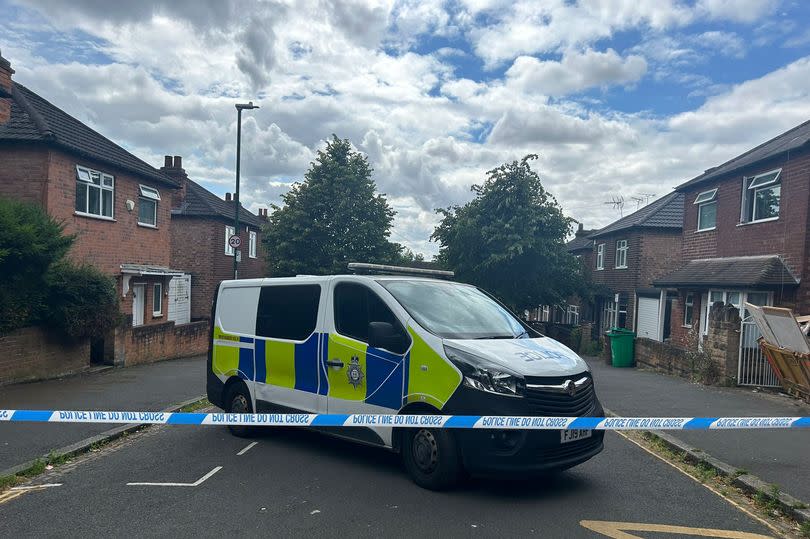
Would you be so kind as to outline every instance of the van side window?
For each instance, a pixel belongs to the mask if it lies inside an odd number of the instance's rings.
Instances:
[[[263,286],[259,298],[256,325],[256,335],[271,338],[301,341],[310,336],[316,328],[321,289],[320,285],[287,285],[283,286]]]
[[[402,332],[401,324],[393,313],[375,293],[363,285],[351,283],[340,283],[335,287],[334,300],[335,325],[338,332],[343,335],[368,343],[368,327],[370,322],[387,322]]]

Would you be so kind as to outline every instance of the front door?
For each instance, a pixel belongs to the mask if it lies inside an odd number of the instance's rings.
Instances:
[[[369,322],[386,322],[405,335],[405,330],[391,310],[375,292],[363,284],[351,282],[338,282],[333,289],[333,321],[327,345],[324,349],[323,366],[328,378],[328,393],[327,406],[329,413],[347,413],[400,410],[402,404],[406,347],[399,350],[387,350],[375,348],[368,345]]]
[[[133,317],[133,327],[143,325],[144,323],[145,304],[146,294],[146,288],[145,284],[137,284],[132,287],[133,299],[133,309],[132,313]]]

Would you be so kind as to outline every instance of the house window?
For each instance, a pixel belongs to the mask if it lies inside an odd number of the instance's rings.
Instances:
[[[627,328],[627,321],[628,299],[627,294],[621,293],[618,305],[617,319],[617,323],[618,327],[623,328]]]
[[[627,264],[628,240],[618,240],[616,243],[616,259],[615,268],[620,269],[627,268]]]
[[[154,283],[153,288],[153,317],[162,316],[162,299],[163,295],[162,290],[162,283]]]
[[[684,317],[683,326],[691,328],[693,323],[694,301],[694,294],[688,293],[686,296],[684,306]]]
[[[605,243],[597,245],[596,268],[598,270],[604,270],[604,251]]]
[[[75,209],[77,213],[111,219],[113,218],[114,184],[114,176],[76,165],[76,182]]]
[[[698,206],[698,220],[697,231],[711,230],[716,227],[717,207],[717,202],[716,198],[717,192],[717,188],[711,190],[702,192],[695,199],[694,204]]]
[[[579,325],[579,306],[575,305],[568,305],[567,314],[567,318],[566,323],[570,325]]]
[[[232,226],[225,226],[225,254],[228,256],[234,256],[234,250],[229,244],[229,238],[235,234],[235,228]]]
[[[161,198],[158,190],[148,186],[143,185],[139,185],[139,205],[138,224],[146,226],[156,227],[157,223],[157,205]]]
[[[257,258],[257,231],[249,231],[249,258]]]
[[[745,223],[779,218],[781,191],[781,169],[772,171],[749,178],[743,178],[743,194],[741,222]]]

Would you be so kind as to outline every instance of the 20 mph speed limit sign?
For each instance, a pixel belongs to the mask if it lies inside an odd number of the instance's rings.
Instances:
[[[236,249],[240,248],[241,244],[241,238],[237,235],[233,235],[229,237],[228,242],[229,246],[235,249]]]

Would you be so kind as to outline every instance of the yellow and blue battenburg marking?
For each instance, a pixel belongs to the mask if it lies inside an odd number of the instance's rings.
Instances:
[[[460,374],[424,341],[414,329],[408,328],[414,344],[405,355],[394,354],[336,334],[314,333],[302,343],[230,335],[215,327],[213,363],[214,372],[222,376],[237,376],[242,379],[352,401],[356,401],[395,410],[413,402],[426,402],[441,409],[461,382]],[[335,369],[326,364],[330,359],[343,362],[343,368]]]

